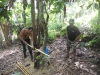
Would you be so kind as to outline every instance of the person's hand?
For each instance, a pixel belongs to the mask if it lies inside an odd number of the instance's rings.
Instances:
[[[75,41],[76,40],[72,41],[75,42]]]
[[[27,46],[27,42],[25,41],[24,42]]]
[[[32,46],[32,49],[35,50],[35,48],[36,47]]]
[[[74,41],[74,43],[78,41],[74,40],[73,43]]]

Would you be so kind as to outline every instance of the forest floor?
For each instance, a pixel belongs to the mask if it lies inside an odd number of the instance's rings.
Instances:
[[[50,65],[48,66],[43,67],[39,69],[35,69],[33,68],[34,64],[35,63],[31,62],[30,57],[28,50],[27,49],[27,53],[28,57],[25,59],[24,60],[23,55],[22,46],[18,44],[16,44],[11,46],[7,49],[0,49],[0,75],[23,75],[21,71],[16,66],[17,62],[21,62],[22,64],[26,66],[26,67],[32,74],[33,75],[99,75],[98,72],[100,72],[100,70],[99,66],[91,62],[91,60],[96,59],[96,55],[94,51],[86,48],[84,47],[80,49],[82,50],[78,49],[77,50],[77,56],[76,61],[73,61],[72,58],[73,58],[70,50],[70,57],[69,59],[65,59],[65,57],[67,54],[66,49],[67,51],[66,43],[66,39],[65,39],[61,37],[61,38],[56,39],[52,44],[48,44],[50,59]],[[20,74],[16,74],[19,72],[20,72]]]

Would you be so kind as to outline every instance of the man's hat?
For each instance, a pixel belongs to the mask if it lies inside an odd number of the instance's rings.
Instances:
[[[74,19],[69,19],[69,23],[74,24]]]

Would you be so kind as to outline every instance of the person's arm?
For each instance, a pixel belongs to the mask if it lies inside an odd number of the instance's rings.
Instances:
[[[23,38],[24,31],[21,31],[19,35],[18,34],[18,38],[24,43],[27,44],[26,40],[25,42]]]
[[[79,35],[75,38],[74,42],[78,41],[80,39],[81,35],[81,34],[78,28],[76,28],[76,33]]]
[[[79,34],[74,41],[75,42],[79,40],[81,36],[81,34]]]
[[[31,41],[31,45],[34,50],[34,42],[33,33],[31,33],[30,37]]]

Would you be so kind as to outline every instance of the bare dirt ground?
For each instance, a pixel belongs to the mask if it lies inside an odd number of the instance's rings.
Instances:
[[[1,75],[11,75],[15,72],[14,69],[16,69],[16,63],[18,62],[22,62],[23,64],[23,65],[27,63],[31,64],[26,68],[33,74],[31,75],[100,75],[96,72],[99,70],[97,65],[93,64],[90,60],[95,58],[95,54],[94,52],[87,49],[88,50],[84,50],[84,49],[80,51],[81,50],[77,49],[77,53],[81,55],[79,56],[78,56],[76,61],[73,61],[72,58],[72,54],[70,54],[70,58],[67,60],[65,60],[64,56],[65,57],[67,53],[66,52],[67,48],[66,47],[66,39],[62,38],[57,38],[59,39],[56,39],[53,43],[48,45],[50,58],[50,65],[39,69],[39,70],[33,68],[34,64],[34,63],[30,61],[30,58],[28,50],[27,53],[28,57],[25,59],[23,59],[23,54],[21,49],[21,45],[14,45],[10,47],[7,49],[0,49],[0,71]],[[19,71],[18,69],[17,71]],[[6,73],[8,74],[5,74]]]
[[[66,49],[67,51],[66,44],[66,39],[60,38],[59,38],[55,40],[55,42],[54,42],[50,45],[49,46],[50,50],[50,54],[52,58],[51,57],[51,62],[53,66],[51,69],[51,70],[50,74],[53,75],[97,75],[97,65],[94,65],[93,62],[92,64],[90,60],[94,59],[96,56],[95,57],[95,52],[92,51],[85,48],[86,49],[82,48],[80,52],[80,49],[77,49],[77,57],[75,62],[74,63],[72,59],[73,57],[71,53],[70,51],[70,58],[67,60],[66,61],[64,57],[67,55]]]

